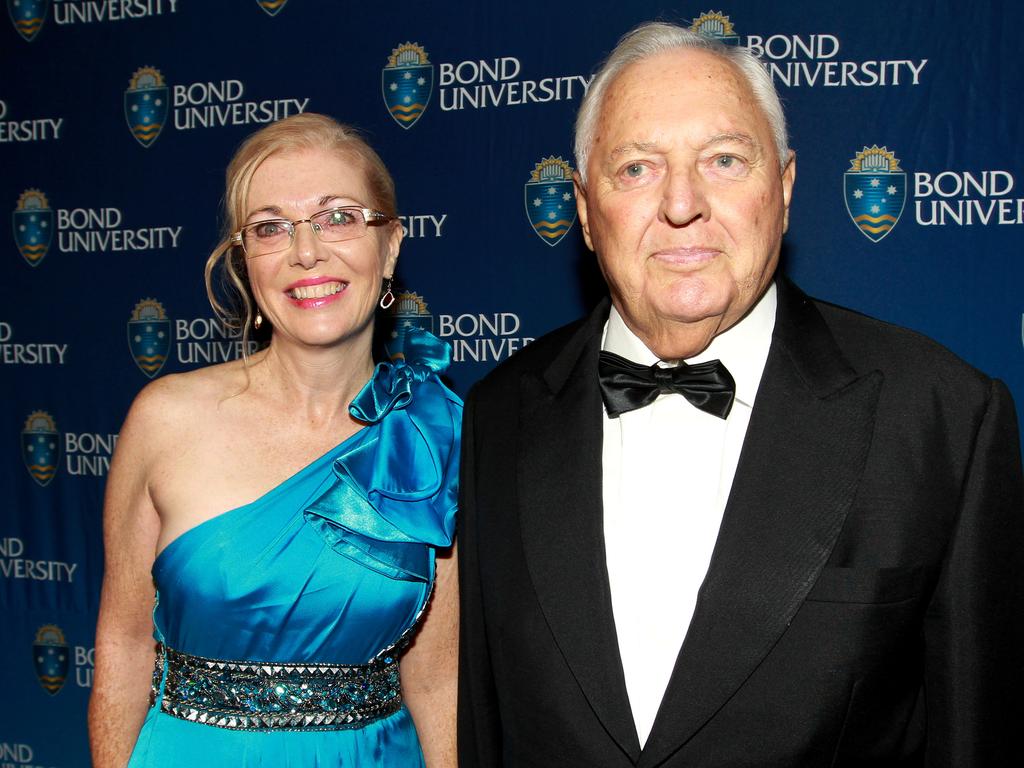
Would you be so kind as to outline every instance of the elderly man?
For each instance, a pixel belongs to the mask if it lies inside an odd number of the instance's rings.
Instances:
[[[460,548],[463,624],[459,739],[463,766],[600,767],[624,766],[1006,766],[1019,764],[1022,678],[1022,479],[1015,413],[1007,390],[924,337],[806,297],[775,272],[796,174],[778,97],[756,58],[671,25],[648,24],[625,36],[595,79],[577,118],[577,205],[586,243],[595,251],[611,295],[591,316],[535,342],[476,385],[467,402]]]

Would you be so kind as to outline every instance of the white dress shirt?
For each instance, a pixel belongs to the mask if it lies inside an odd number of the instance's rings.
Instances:
[[[684,362],[698,363],[719,358],[735,379],[736,394],[732,410],[725,420],[697,409],[679,394],[661,395],[648,406],[603,421],[603,488],[605,544],[613,611],[627,691],[641,747],[646,743],[694,611],[697,595],[708,568],[769,349],[778,305],[774,283],[744,319],[714,339],[703,353]],[[656,356],[631,332],[613,306],[601,348],[646,366],[659,361]]]

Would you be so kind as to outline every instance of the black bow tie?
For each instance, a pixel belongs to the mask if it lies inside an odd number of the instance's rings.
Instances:
[[[599,361],[599,379],[602,396],[609,417],[616,418],[621,414],[646,406],[663,393],[677,393],[682,395],[694,406],[706,412],[724,419],[728,416],[733,403],[735,384],[733,377],[718,359],[694,365],[682,363],[676,367],[643,366],[610,352],[601,351]]]

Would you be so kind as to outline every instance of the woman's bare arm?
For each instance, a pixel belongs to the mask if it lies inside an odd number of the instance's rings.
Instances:
[[[428,768],[454,768],[456,764],[456,720],[458,653],[458,620],[459,610],[457,557],[453,546],[443,557],[438,557],[433,598],[414,642],[401,661],[402,690],[405,702],[414,720]]]
[[[154,593],[151,572],[161,523],[149,493],[149,477],[152,470],[152,432],[149,428],[156,404],[153,396],[144,391],[132,407],[119,436],[107,483],[103,519],[105,566],[96,635],[95,676],[88,714],[90,743],[95,768],[120,768],[127,763],[147,710],[154,660],[154,641],[152,635],[152,616]]]

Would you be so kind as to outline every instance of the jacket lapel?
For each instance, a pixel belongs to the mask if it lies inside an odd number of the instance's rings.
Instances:
[[[750,676],[785,630],[827,560],[853,500],[867,456],[882,377],[878,371],[860,377],[848,366],[816,307],[796,288],[780,279],[778,312],[773,340],[709,570],[700,591],[697,606],[651,734],[640,759],[640,766],[657,766],[688,741]]]
[[[558,646],[586,698],[607,731],[633,762],[640,752],[622,672],[610,596],[604,544],[602,482],[603,411],[597,380],[597,364],[601,332],[609,308],[606,301],[590,316],[542,376],[528,375],[522,379],[522,439],[518,454],[521,525],[527,564],[541,607]]]

